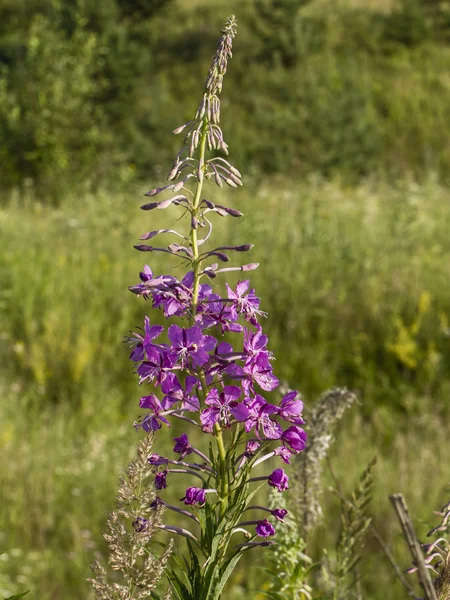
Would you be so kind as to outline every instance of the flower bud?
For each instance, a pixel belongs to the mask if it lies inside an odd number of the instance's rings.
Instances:
[[[187,505],[199,505],[201,506],[205,504],[206,500],[206,495],[204,489],[193,487],[189,487],[186,491],[185,497],[181,499]]]
[[[154,483],[157,490],[167,489],[167,483],[166,479],[167,479],[168,470],[166,468],[165,470],[160,472],[156,474]]]
[[[268,479],[269,486],[273,487],[279,491],[284,491],[289,488],[288,481],[289,483],[289,478],[282,468],[274,470],[271,474]]]
[[[259,521],[256,527],[255,531],[258,536],[266,538],[275,535],[276,531],[272,524],[266,519]]]

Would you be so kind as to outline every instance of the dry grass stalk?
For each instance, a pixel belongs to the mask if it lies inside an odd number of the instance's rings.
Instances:
[[[295,482],[297,493],[297,501],[296,512],[303,521],[304,537],[317,525],[323,514],[320,502],[322,490],[321,482],[325,459],[329,449],[334,441],[335,426],[342,417],[347,409],[357,401],[356,395],[344,388],[334,388],[324,393],[318,401],[311,412],[305,416],[309,427],[307,447],[296,460]]]
[[[401,525],[417,571],[421,585],[425,594],[425,600],[437,600],[436,592],[427,567],[422,550],[416,536],[414,526],[407,507],[406,502],[402,494],[394,494],[389,497],[396,512]]]
[[[93,586],[97,600],[138,600],[153,597],[157,585],[161,579],[172,550],[172,541],[168,544],[162,555],[158,556],[148,547],[161,522],[163,507],[152,508],[151,505],[155,499],[155,488],[151,482],[152,466],[147,462],[152,448],[152,436],[147,436],[138,446],[136,458],[129,465],[126,477],[121,479],[116,504],[116,510],[112,512],[108,520],[108,533],[103,534],[110,549],[109,565],[112,570],[122,572],[121,582],[109,582],[105,568],[97,560],[92,566],[95,578],[89,580]],[[163,599],[168,600],[171,595],[168,591]]]

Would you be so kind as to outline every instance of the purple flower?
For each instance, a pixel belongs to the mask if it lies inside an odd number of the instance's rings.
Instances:
[[[255,530],[258,536],[266,538],[275,535],[276,531],[272,524],[266,519],[262,520],[259,520]]]
[[[161,428],[161,423],[165,423],[170,427],[169,421],[161,414],[160,414],[163,408],[157,397],[153,393],[152,395],[141,397],[140,400],[140,407],[152,410],[154,414],[146,415],[142,421],[142,428],[147,432],[151,431],[155,431]]]
[[[206,500],[206,495],[204,489],[193,487],[191,487],[186,490],[185,497],[181,499],[187,505],[197,505],[201,506],[205,504]]]
[[[235,321],[238,319],[237,313],[218,296],[214,294],[209,297],[209,301],[202,310],[203,311],[196,316],[196,321],[201,325],[203,329],[209,328],[213,326],[220,325],[223,334],[227,331],[238,332],[242,332],[244,327]],[[215,302],[210,300],[217,300]]]
[[[260,447],[260,443],[255,440],[252,440],[248,442],[247,441],[245,455],[248,459],[254,456],[256,452]]]
[[[286,509],[274,509],[270,511],[272,515],[273,516],[279,521],[283,522],[288,512]]]
[[[273,374],[269,358],[267,353],[259,353],[255,358],[246,363],[243,369],[245,373],[250,379],[258,384],[264,391],[271,391],[279,385],[279,381]],[[244,382],[244,389],[248,390],[252,389],[252,382]]]
[[[258,356],[259,354],[264,353],[270,357],[272,355],[266,348],[268,341],[268,336],[262,333],[262,328],[258,326],[256,333],[248,329],[244,329],[244,349],[248,356],[248,357],[253,358]]]
[[[215,424],[219,421],[226,427],[230,427],[232,417],[238,421],[244,421],[248,418],[249,412],[246,405],[237,401],[241,394],[241,389],[236,386],[225,386],[221,393],[215,388],[210,391],[204,403],[210,407],[202,411],[200,417],[203,431],[211,433]]]
[[[174,373],[168,373],[166,377],[161,384],[161,390],[165,395],[161,403],[164,409],[169,409],[176,403],[182,400],[184,396],[184,391],[177,377]]]
[[[249,413],[245,425],[246,432],[249,432],[252,428],[256,426],[256,434],[259,439],[279,439],[282,434],[282,428],[277,422],[270,418],[270,415],[278,414],[279,409],[277,406],[267,403],[263,397],[257,394],[254,398],[246,398],[244,402],[248,409]]]
[[[168,464],[168,459],[157,454],[151,454],[148,459],[148,462],[153,465],[157,465]]]
[[[256,316],[263,314],[259,309],[260,299],[256,297],[254,289],[251,289],[246,296],[249,286],[249,280],[239,281],[236,287],[236,291],[234,291],[226,284],[229,299],[233,301],[232,306],[235,311],[240,315],[242,314],[247,321],[254,325],[257,325],[257,321]]]
[[[168,353],[154,346],[151,348],[147,347],[146,353],[148,360],[141,363],[137,369],[137,372],[139,376],[139,384],[141,384],[148,379],[149,383],[156,379],[156,384],[161,384],[167,376],[169,370],[173,368],[173,363]]]
[[[144,267],[143,271],[139,273],[139,278],[140,276],[141,281],[145,282],[153,279],[153,275],[151,269],[148,265],[144,265]]]
[[[303,409],[303,402],[299,399],[297,399],[298,393],[297,391],[292,391],[285,395],[282,400],[280,406],[280,415],[283,419],[296,425],[305,424],[301,416]]]
[[[128,342],[133,349],[129,358],[134,362],[141,362],[145,357],[144,347],[151,345],[151,341],[160,335],[164,329],[164,327],[159,325],[151,326],[149,318],[146,315],[144,322],[144,331],[145,335],[143,336],[137,333],[132,332],[132,337],[127,338]]]
[[[194,278],[193,272],[188,272],[183,279],[181,283],[173,277],[174,281],[169,284],[169,290],[158,295],[154,294],[154,306],[156,307],[163,304],[164,314],[167,318],[173,315],[181,316],[189,310],[192,299],[192,289]]]
[[[289,483],[289,478],[282,468],[274,470],[271,474],[268,479],[269,486],[276,488],[279,491],[284,491],[289,488],[288,481]]]
[[[137,532],[141,532],[143,531],[147,528],[148,520],[140,516],[138,516],[132,523],[133,529]]]
[[[166,469],[156,474],[154,483],[157,490],[167,489],[167,483],[166,479],[167,479],[168,470]]]
[[[149,506],[151,509],[158,510],[161,506],[165,506],[165,502],[162,499],[157,496],[156,496],[154,500],[149,504]]]
[[[193,452],[192,446],[189,443],[187,434],[183,434],[179,437],[173,439],[176,443],[173,449],[174,452],[180,454],[180,460],[184,458],[187,455]]]
[[[196,326],[186,329],[184,329],[176,325],[171,325],[168,330],[168,335],[172,344],[171,353],[176,360],[180,360],[182,368],[187,368],[191,359],[194,367],[202,367],[207,363],[210,357],[207,351],[212,350],[216,344],[216,340],[211,336],[204,336],[200,328]]]
[[[281,437],[284,442],[289,445],[293,453],[298,453],[302,451],[306,447],[307,435],[305,431],[299,427],[294,425],[284,431]]]
[[[176,277],[169,275],[164,275],[154,278],[151,270],[146,264],[143,271],[138,275],[143,283],[128,288],[134,293],[146,297],[152,295],[154,308],[163,308],[165,316],[177,315],[181,316],[189,309],[192,296],[191,288],[193,279],[192,272],[188,273],[181,283]]]
[[[274,454],[280,456],[283,462],[287,464],[290,464],[290,458],[292,454],[292,452],[285,446],[280,446],[274,450]]]
[[[200,404],[197,396],[192,393],[195,386],[199,383],[198,379],[194,376],[190,375],[186,377],[185,384],[185,394],[182,402],[181,407],[184,410],[196,412],[200,410]]]

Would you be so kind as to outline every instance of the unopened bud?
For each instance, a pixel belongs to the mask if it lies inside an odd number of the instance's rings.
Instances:
[[[259,263],[249,263],[251,264],[243,265],[241,268],[241,270],[245,272],[252,271],[256,270],[259,266]]]

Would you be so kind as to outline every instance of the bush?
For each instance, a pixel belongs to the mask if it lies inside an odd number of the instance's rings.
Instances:
[[[47,194],[73,182],[82,183],[100,174],[112,157],[108,147],[111,137],[107,132],[104,110],[93,101],[104,82],[95,78],[101,68],[102,56],[98,37],[86,29],[84,21],[80,20],[72,37],[67,37],[56,22],[42,15],[36,15],[32,21],[21,58],[15,66],[4,66],[0,73],[0,129],[2,137],[9,143],[0,149],[0,177],[7,186],[17,184],[26,179],[37,180],[41,188]]]

